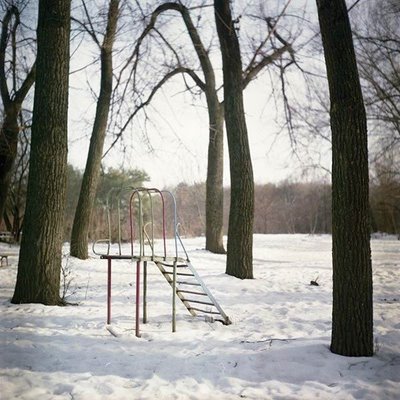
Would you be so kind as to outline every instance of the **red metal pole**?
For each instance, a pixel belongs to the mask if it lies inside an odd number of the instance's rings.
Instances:
[[[111,258],[108,258],[108,271],[107,290],[107,324],[110,324],[111,318]]]
[[[140,261],[137,261],[136,268],[136,322],[136,337],[140,337],[140,326],[139,328],[140,322]]]

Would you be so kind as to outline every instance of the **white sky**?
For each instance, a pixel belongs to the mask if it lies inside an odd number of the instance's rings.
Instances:
[[[149,129],[150,142],[153,149],[151,152],[142,139],[142,134],[137,127],[127,131],[124,143],[129,144],[126,155],[122,155],[117,151],[112,151],[105,161],[107,166],[120,166],[144,169],[150,175],[152,184],[156,186],[163,186],[178,183],[182,181],[190,183],[205,181],[207,164],[208,130],[208,119],[206,111],[202,106],[193,106],[177,96],[173,97],[164,91],[157,96],[155,105],[157,109],[153,109],[154,119],[157,126]],[[272,101],[267,102],[266,95],[257,92],[257,87],[248,89],[245,94],[246,119],[251,150],[255,181],[258,183],[275,182],[297,174],[294,170],[299,165],[292,153],[286,130],[277,136],[278,128],[274,121],[274,105]],[[84,169],[89,141],[87,136],[70,142],[69,159],[72,164]],[[74,122],[74,114],[81,115],[77,109],[83,105],[72,96],[70,108],[74,111],[70,125],[72,135],[79,137],[90,132],[91,126],[81,129],[82,124]],[[225,165],[224,184],[229,186],[229,161],[227,145],[225,136]]]

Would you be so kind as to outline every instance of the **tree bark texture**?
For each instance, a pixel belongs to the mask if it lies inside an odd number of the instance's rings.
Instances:
[[[37,75],[34,100],[30,163],[28,182],[26,211],[20,253],[16,286],[12,303],[42,303],[48,305],[58,305],[62,303],[60,296],[60,277],[62,249],[62,233],[65,204],[67,157],[67,131],[70,19],[70,0],[40,0],[37,36]]]
[[[85,169],[71,234],[71,246],[70,251],[71,255],[83,259],[88,259],[88,238],[91,220],[98,184],[102,157],[107,128],[110,105],[112,93],[113,75],[112,54],[119,13],[119,0],[111,0],[109,6],[107,28],[101,48],[101,71],[100,92],[97,104],[95,117]]]
[[[9,36],[15,35],[20,22],[19,15],[19,9],[15,6],[10,6],[6,12],[2,22],[2,26],[0,38],[0,92],[3,105],[4,119],[0,132],[0,225],[1,225],[6,207],[7,199],[12,176],[12,172],[17,154],[19,127],[18,119],[23,102],[35,80],[35,66],[34,64],[19,88],[13,87],[9,90],[6,73],[6,53],[9,42]],[[13,83],[15,87],[16,78],[14,75]],[[12,24],[12,17],[16,19]],[[17,48],[13,48],[14,55]],[[13,61],[14,64],[16,62],[15,55]],[[12,46],[16,46],[13,42]]]
[[[332,136],[332,227],[333,249],[333,304],[331,352],[347,356],[371,356],[373,352],[373,330],[372,275],[370,245],[369,204],[368,200],[369,188],[367,134],[366,114],[363,101],[346,4],[344,0],[317,0],[318,12],[324,50],[329,86],[331,105],[330,111]]]
[[[217,30],[222,54],[223,70],[225,116],[230,163],[231,187],[231,200],[229,217],[226,273],[242,279],[253,279],[252,255],[254,208],[254,187],[253,174],[243,102],[242,67],[239,44],[234,25],[228,0],[214,0],[214,6]]]

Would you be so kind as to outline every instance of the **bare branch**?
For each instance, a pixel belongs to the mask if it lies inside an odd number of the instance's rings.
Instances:
[[[254,64],[255,64],[257,57],[268,41],[270,39],[271,35],[275,33],[276,27],[279,21],[284,14],[289,5],[291,1],[292,0],[288,0],[275,22],[275,24],[274,29],[270,30],[267,35],[266,37],[260,44],[254,53],[254,54],[248,66],[245,71],[245,74],[247,74],[247,71],[252,69]]]
[[[28,93],[35,81],[36,75],[36,61],[31,68],[20,88],[15,94],[14,100],[17,104],[21,104],[27,95]]]
[[[16,50],[13,42],[13,88],[14,94],[12,99],[10,95],[7,83],[7,79],[5,71],[5,58],[8,40],[8,31],[12,16],[15,15],[15,21],[12,27],[12,35],[15,41],[15,33],[20,22],[20,14],[18,9],[14,5],[8,9],[3,20],[3,24],[0,41],[0,90],[4,106],[7,107],[13,104],[20,106],[34,83],[36,73],[35,62],[33,65],[27,75],[21,86],[17,91],[16,86],[16,81],[15,70],[16,56],[15,54]]]
[[[100,44],[99,40],[98,40],[92,23],[86,4],[84,0],[82,0],[82,4],[85,12],[85,14],[88,20],[88,22],[90,26],[90,30],[88,29],[87,29],[86,25],[82,24],[87,32],[91,35],[96,44],[100,47],[101,47]]]
[[[347,11],[349,12],[362,0],[356,0],[348,9]]]
[[[2,23],[2,27],[0,41],[0,91],[4,106],[4,107],[8,107],[11,100],[7,84],[7,80],[6,76],[5,67],[6,62],[5,61],[8,38],[9,37],[8,32],[12,16],[14,16],[16,20],[13,29],[15,30],[19,22],[19,9],[15,6],[11,6],[7,11],[3,19]]]
[[[190,76],[198,86],[204,90],[205,84],[198,76],[194,71],[188,68],[182,67],[178,67],[163,76],[163,77],[153,88],[147,99],[135,108],[135,109],[130,115],[122,127],[116,135],[114,140],[106,152],[104,153],[103,158],[105,157],[118,141],[121,137],[135,116],[143,109],[150,104],[151,100],[158,91],[169,79],[178,74],[186,74]]]
[[[184,5],[172,2],[168,2],[161,5],[154,10],[152,14],[149,22],[138,39],[135,47],[131,55],[127,60],[120,72],[118,82],[121,81],[121,77],[123,73],[134,60],[132,71],[136,70],[139,59],[139,53],[141,44],[150,31],[154,29],[158,16],[164,12],[170,10],[176,11],[180,13],[188,31],[203,70],[206,73],[210,72],[210,79],[207,79],[207,83],[215,87],[215,79],[213,75],[211,63],[206,50],[192,21],[188,10]]]
[[[165,44],[170,50],[174,55],[178,63],[178,65],[182,65],[181,64],[180,58],[177,52],[164,36],[158,29],[154,28],[154,30],[159,36]]]
[[[291,46],[290,45],[286,45],[276,50],[273,54],[265,56],[257,63],[252,63],[252,68],[246,67],[243,78],[243,88],[246,88],[247,86],[256,76],[264,67],[270,64],[274,61],[280,58]]]

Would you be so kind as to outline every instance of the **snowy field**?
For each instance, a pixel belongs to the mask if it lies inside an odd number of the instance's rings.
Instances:
[[[0,268],[0,400],[18,399],[65,400],[130,399],[241,399],[358,399],[369,400],[400,399],[400,241],[387,237],[372,239],[374,287],[375,356],[370,358],[346,358],[329,352],[331,321],[331,237],[299,235],[254,235],[254,270],[256,279],[243,281],[225,275],[225,256],[211,254],[203,250],[204,238],[184,240],[193,265],[233,322],[230,326],[193,319],[181,303],[177,304],[177,333],[171,333],[171,289],[155,266],[149,267],[148,309],[149,323],[141,326],[142,336],[139,340],[134,334],[134,267],[121,260],[113,266],[113,329],[119,336],[113,336],[106,328],[106,262],[93,255],[85,261],[65,257],[70,284],[68,300],[79,305],[64,307],[51,307],[40,305],[10,305],[16,277],[17,257],[10,257],[8,266]],[[309,284],[318,277],[319,287]],[[2,244],[0,249],[10,251],[9,246]]]

